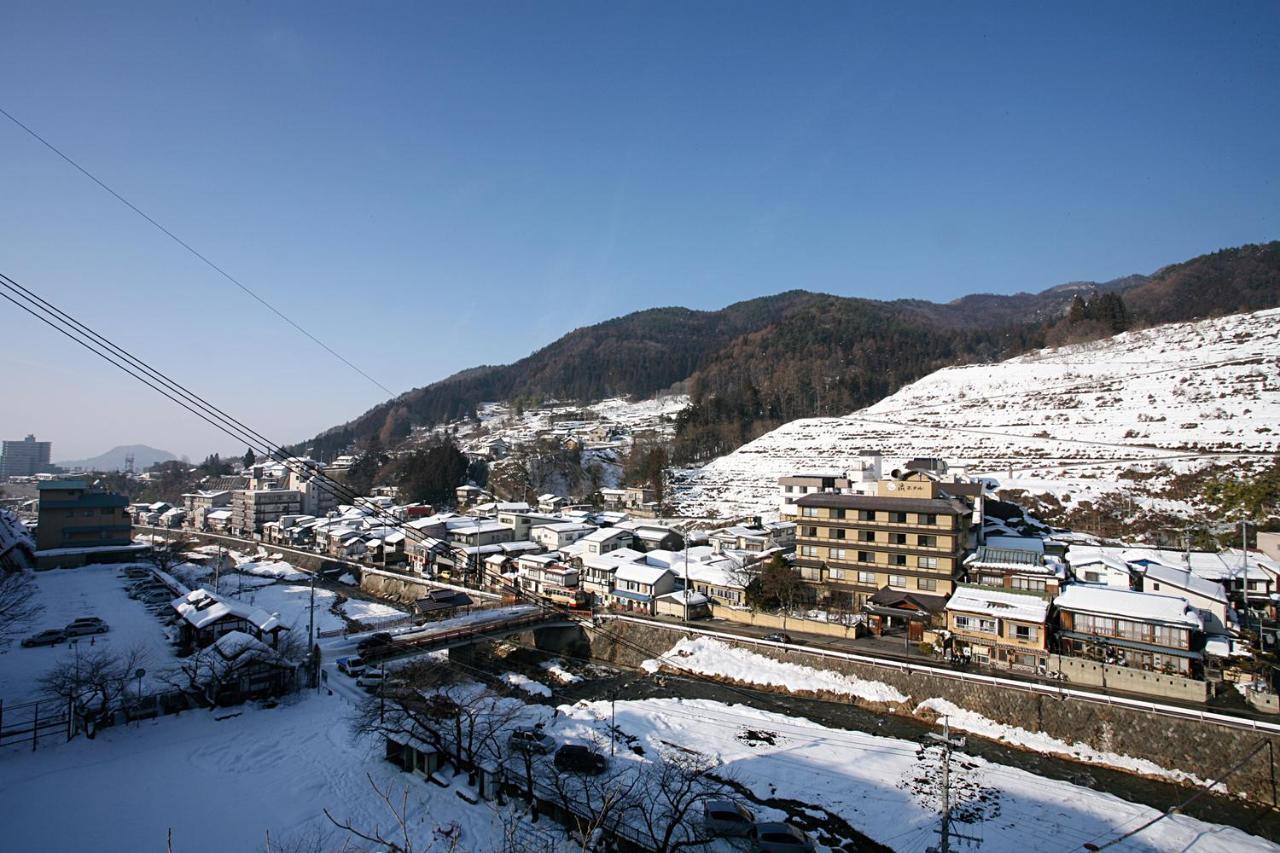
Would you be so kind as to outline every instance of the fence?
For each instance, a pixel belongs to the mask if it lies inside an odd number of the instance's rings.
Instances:
[[[38,749],[41,738],[60,737],[59,743],[71,739],[75,732],[74,719],[66,700],[55,699],[7,705],[0,699],[0,746],[11,745],[20,742],[30,742],[33,751]]]

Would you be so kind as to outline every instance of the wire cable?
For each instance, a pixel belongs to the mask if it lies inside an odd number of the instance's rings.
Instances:
[[[0,113],[59,157],[184,249],[282,320],[391,397],[396,396],[394,392],[281,311],[209,258],[126,198],[25,123],[0,106]]]

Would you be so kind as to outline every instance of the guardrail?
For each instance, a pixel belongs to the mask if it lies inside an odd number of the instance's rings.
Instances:
[[[494,633],[507,633],[524,628],[564,620],[560,615],[538,612],[510,619],[489,621],[415,638],[395,639],[387,645],[373,649],[360,655],[368,662],[379,662],[418,652],[434,650],[458,641],[475,638]]]
[[[630,616],[601,613],[597,618],[630,622],[708,636],[733,642],[798,652],[819,657],[852,661],[887,670],[895,670],[907,674],[916,673],[963,682],[978,683],[1034,694],[1075,699],[1102,705],[1126,707],[1159,715],[1189,719],[1239,729],[1280,735],[1280,724],[1272,723],[1211,712],[1072,688],[1060,687],[975,673],[969,673],[852,653],[775,642],[749,636]]]

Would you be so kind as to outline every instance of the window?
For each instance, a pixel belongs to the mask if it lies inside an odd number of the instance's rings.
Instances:
[[[791,485],[786,485],[785,488],[785,492],[788,493],[792,493],[793,491],[793,486]]]
[[[818,550],[815,546],[805,545],[800,547],[801,556],[810,557],[814,557],[818,556]]]
[[[857,551],[857,558],[858,562],[867,563],[875,562],[872,552],[862,551]]]
[[[1011,579],[1011,589],[1042,593],[1046,591],[1046,581],[1043,579],[1020,577],[1016,576]]]
[[[831,511],[831,517],[835,519],[839,519],[841,520],[845,519],[845,515],[846,511],[842,508],[836,508]]]
[[[801,528],[801,535],[807,537],[816,538],[818,535],[818,528],[815,526],[806,526]]]
[[[1084,574],[1084,581],[1090,583],[1097,583],[1101,581],[1100,573],[1095,571],[1086,571]]]
[[[938,558],[934,557],[917,557],[917,564],[919,568],[932,569],[938,569]]]
[[[859,531],[859,541],[866,542],[875,542],[875,533],[872,531]]]
[[[937,547],[938,543],[938,537],[934,535],[919,535],[917,538],[919,547]]]
[[[918,517],[919,521],[918,523],[922,525],[928,525],[932,526],[937,524],[937,518],[936,514],[920,514]]]
[[[996,633],[996,622],[993,620],[970,615],[958,615],[954,617],[956,628],[964,630],[977,631],[988,633]]]
[[[937,580],[929,578],[917,578],[917,588],[922,591],[933,592],[937,590]]]
[[[1012,637],[1017,640],[1022,641],[1033,642],[1039,640],[1039,629],[1033,626],[1013,625]]]
[[[842,540],[846,538],[846,531],[842,528],[836,528],[831,531],[833,538],[837,539]]]
[[[907,584],[907,580],[905,576],[899,575],[888,575],[888,585],[891,587],[906,588]]]
[[[828,569],[828,575],[830,579],[837,580],[843,580],[845,577],[845,571],[842,569],[833,569]]]
[[[843,561],[847,561],[847,553],[845,549],[839,548],[841,549],[829,549],[830,559],[834,560]]]
[[[907,539],[907,535],[904,533],[896,533],[892,535],[892,543],[896,545],[902,545],[904,546],[908,544]]]
[[[891,564],[897,566],[901,566],[905,567],[907,564],[907,557],[904,555],[891,555]]]
[[[862,584],[873,585],[876,581],[876,577],[874,572],[866,571],[859,571],[857,574],[858,583]]]
[[[907,523],[907,512],[890,512],[888,515],[888,521],[892,523]]]
[[[815,518],[818,516],[817,507],[812,507],[807,506],[802,508],[802,516],[807,517]]]
[[[858,515],[858,520],[866,522],[872,522],[876,520],[876,515],[874,511],[864,510],[859,510]]]

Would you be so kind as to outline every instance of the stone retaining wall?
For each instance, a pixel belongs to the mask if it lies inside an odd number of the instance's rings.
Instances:
[[[1001,723],[1042,733],[1069,743],[1082,742],[1096,749],[1146,759],[1162,767],[1187,772],[1205,780],[1215,780],[1262,741],[1271,742],[1249,760],[1227,783],[1231,793],[1264,803],[1274,803],[1275,755],[1280,752],[1280,736],[1238,729],[1208,721],[1162,716],[1141,709],[1022,691],[1006,686],[959,680],[886,663],[882,665],[829,657],[797,648],[777,648],[727,641],[768,657],[887,684],[912,698],[902,712],[911,714],[918,703],[930,698],[941,698]],[[594,658],[632,668],[656,652],[665,653],[683,636],[696,636],[677,627],[606,619],[601,630],[589,631]]]

